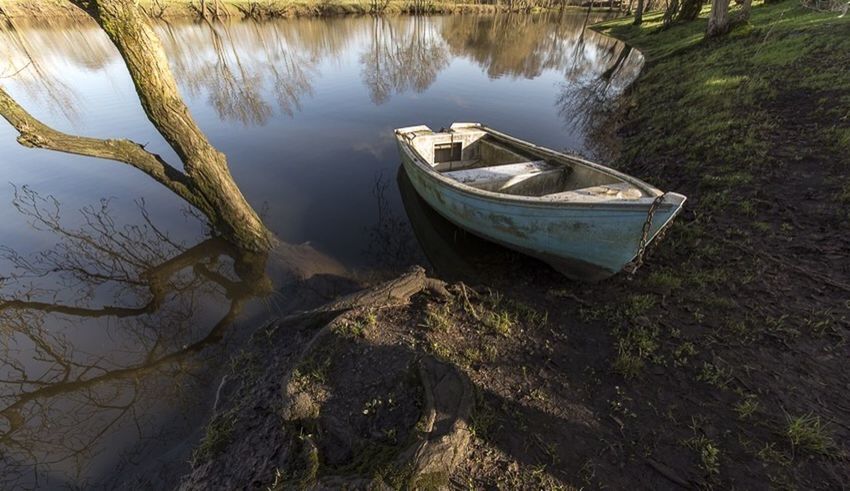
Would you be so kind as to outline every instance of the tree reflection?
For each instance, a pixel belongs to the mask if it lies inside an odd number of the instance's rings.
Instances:
[[[18,133],[21,145],[129,164],[193,206],[190,216],[203,220],[212,237],[192,246],[172,238],[167,230],[156,225],[140,201],[141,222],[132,226],[112,216],[108,200],[81,210],[81,226],[65,225],[60,201],[24,187],[16,189],[13,205],[37,231],[51,235],[55,245],[32,255],[3,245],[1,252],[0,300],[0,488],[37,487],[47,475],[69,475],[79,487],[91,472],[92,461],[103,451],[142,441],[163,426],[150,423],[182,405],[185,411],[192,405],[193,385],[208,385],[201,377],[224,355],[223,335],[253,298],[272,300],[275,291],[266,270],[275,269],[283,278],[277,285],[321,274],[345,275],[344,268],[308,245],[289,245],[272,238],[231,177],[226,158],[208,140],[192,118],[179,93],[160,41],[132,2],[79,2],[103,28],[124,59],[145,114],[182,162],[182,168],[170,165],[159,155],[130,140],[83,137],[59,132],[36,119],[0,86],[0,113]],[[228,58],[236,51],[224,33],[211,29],[217,59],[212,66],[215,77],[225,78],[219,95],[245,83],[244,90],[232,98],[217,100],[221,110],[247,120],[264,113],[252,76],[240,58]],[[291,102],[297,89],[282,93],[282,100]],[[189,411],[184,418],[197,425]]]
[[[392,94],[412,90],[417,93],[426,90],[435,80],[440,71],[448,65],[448,54],[444,45],[433,28],[433,23],[422,17],[412,17],[402,22],[382,17],[373,17],[372,22],[369,47],[361,56],[362,71],[361,76],[364,83],[368,88],[372,102],[379,104],[386,102]]]
[[[250,22],[231,24],[229,20],[205,21],[202,25],[176,26],[169,24],[158,24],[158,33],[164,40],[166,51],[173,65],[177,77],[193,96],[206,91],[211,105],[221,119],[249,125],[267,123],[273,110],[266,99],[266,91],[273,93],[279,111],[291,116],[300,109],[300,98],[312,94],[311,80],[315,73],[316,60],[303,54],[288,43],[279,29],[273,24]],[[186,49],[187,46],[204,46],[201,50]]]
[[[405,216],[393,210],[387,194],[391,182],[382,174],[378,174],[375,179],[372,193],[376,206],[376,219],[374,224],[368,228],[369,240],[368,247],[364,252],[376,270],[393,271],[399,271],[410,266],[418,254],[415,238],[412,233],[409,223]]]
[[[6,263],[0,298],[1,356],[0,363],[0,438],[4,457],[3,488],[18,486],[28,471],[47,465],[85,473],[87,461],[102,449],[99,441],[120,427],[135,426],[141,434],[147,432],[144,422],[149,410],[166,402],[179,405],[201,359],[193,356],[218,343],[250,299],[270,296],[274,290],[265,270],[268,253],[247,253],[216,237],[190,247],[177,242],[154,224],[140,201],[141,224],[121,226],[110,213],[108,200],[82,210],[83,226],[71,229],[61,224],[61,204],[26,187],[16,190],[14,204],[34,228],[55,235],[55,246],[28,256],[7,247],[0,248],[0,256]]]
[[[447,19],[443,28],[442,33],[453,55],[468,57],[483,67],[491,78],[506,76],[532,78],[540,75],[544,69],[559,67],[562,56],[563,48],[557,35],[558,24],[550,21],[550,17],[510,14],[481,17],[459,17]]]
[[[561,118],[569,129],[583,132],[593,152],[599,157],[609,159],[614,157],[617,142],[614,133],[614,126],[609,116],[615,112],[621,102],[621,94],[637,77],[643,62],[642,55],[627,45],[616,44],[605,50],[598,52],[591,62],[586,55],[586,51],[577,52],[572,67],[567,73],[567,80],[560,85],[560,89],[556,97],[556,107]]]

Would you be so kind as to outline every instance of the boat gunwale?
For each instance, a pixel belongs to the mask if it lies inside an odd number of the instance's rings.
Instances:
[[[610,208],[620,210],[626,209],[633,210],[648,209],[657,197],[666,196],[659,206],[681,208],[687,197],[674,192],[664,192],[641,180],[608,167],[528,142],[500,132],[479,123],[454,123],[450,129],[477,128],[497,138],[533,151],[541,152],[559,160],[565,160],[594,169],[634,185],[650,195],[633,200],[611,200],[594,202],[546,199],[545,196],[535,196],[513,195],[479,189],[447,177],[434,169],[413,147],[403,131],[414,127],[399,128],[394,131],[401,148],[415,165],[425,172],[429,177],[462,193],[482,199],[515,205],[524,205],[531,208],[554,208],[603,209]],[[677,214],[678,210],[670,218]]]

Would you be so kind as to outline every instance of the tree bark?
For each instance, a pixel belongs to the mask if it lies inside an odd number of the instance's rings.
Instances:
[[[642,17],[644,9],[644,4],[645,0],[638,0],[633,23],[635,25],[642,25]]]
[[[224,237],[238,246],[250,250],[266,250],[272,245],[269,233],[255,212],[247,202],[231,176],[224,154],[215,149],[194,121],[180,95],[161,43],[144,14],[137,8],[132,0],[70,0],[88,12],[105,31],[123,58],[130,74],[144,110],[149,119],[182,160],[185,173],[194,185],[194,192],[205,205],[200,208]]]
[[[18,142],[26,147],[41,148],[79,155],[113,160],[129,164],[151,177],[206,214],[210,205],[193,193],[193,183],[181,172],[167,163],[158,156],[146,151],[143,146],[129,140],[117,139],[98,139],[65,134],[47,126],[32,116],[15,101],[0,86],[0,115],[10,123],[19,133]]]
[[[667,6],[664,13],[662,21],[662,27],[666,29],[672,25],[673,21],[677,18],[680,6],[680,0],[668,0]]]
[[[706,33],[706,37],[716,37],[725,34],[729,29],[729,16],[728,14],[729,0],[712,0],[712,6]]]
[[[742,4],[741,9],[738,15],[737,21],[745,22],[749,19],[751,11],[752,5],[752,0],[744,0]]]
[[[677,20],[685,22],[696,20],[701,11],[703,0],[683,0],[680,10],[678,14]]]

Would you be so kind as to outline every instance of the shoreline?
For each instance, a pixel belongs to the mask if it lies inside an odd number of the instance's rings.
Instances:
[[[570,4],[551,8],[544,5],[513,8],[504,4],[484,4],[450,1],[422,5],[404,0],[388,0],[375,8],[369,1],[343,0],[313,1],[285,0],[272,0],[264,3],[241,0],[222,0],[217,10],[213,5],[214,1],[210,0],[207,10],[207,19],[253,19],[257,20],[281,18],[310,17],[330,17],[354,15],[416,15],[479,14],[511,13],[524,14],[565,11],[587,11],[588,7]],[[0,0],[0,19],[71,19],[88,17],[83,11],[67,2],[56,0],[33,3],[20,0]],[[151,18],[165,20],[202,19],[202,12],[193,0],[142,0],[139,5]],[[604,7],[592,7],[593,12],[620,12]]]

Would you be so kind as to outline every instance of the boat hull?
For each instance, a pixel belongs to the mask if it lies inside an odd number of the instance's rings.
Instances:
[[[485,196],[447,185],[414,161],[409,151],[399,142],[402,164],[416,192],[438,213],[456,225],[483,238],[540,259],[568,277],[588,281],[596,281],[607,278],[621,271],[637,254],[643,227],[647,219],[649,207],[646,203],[632,206],[601,204],[531,203]],[[676,200],[672,202],[663,202],[656,208],[649,234],[650,241],[679,212],[684,198]]]

